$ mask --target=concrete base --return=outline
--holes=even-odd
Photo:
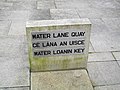
[[[32,72],[31,75],[31,90],[93,90],[93,89],[92,85],[90,81],[87,73],[86,70],[71,70],[67,71],[61,71],[45,72]]]

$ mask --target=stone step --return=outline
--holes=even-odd
[[[45,72],[32,72],[31,75],[31,90],[93,90],[93,88],[89,78],[86,70],[70,70],[66,71],[61,71]]]

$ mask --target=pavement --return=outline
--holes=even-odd
[[[94,90],[119,90],[120,88],[120,0],[0,0],[0,90],[30,90],[30,76],[28,53],[25,24],[27,20],[49,20],[62,19],[83,18],[89,18],[92,23],[92,27],[90,41],[89,56],[87,68],[87,71]]]

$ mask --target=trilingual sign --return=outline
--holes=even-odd
[[[51,56],[58,55],[67,55],[80,54],[84,54],[85,46],[85,31],[83,30],[84,31],[74,30],[56,30],[58,31],[52,30],[54,31],[49,31],[45,32],[41,31],[37,32],[31,32],[32,44],[33,52],[33,56],[37,57],[38,56],[49,56],[53,55]]]
[[[30,65],[31,71],[38,71],[55,70],[71,69],[82,68],[86,68],[88,56],[89,44],[90,34],[91,24],[89,20],[90,19],[65,19],[63,20],[47,20],[35,21],[31,21],[27,22],[26,31],[28,41],[29,55]]]

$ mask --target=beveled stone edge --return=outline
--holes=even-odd
[[[28,21],[26,23],[26,28],[31,27],[42,27],[55,26],[59,26],[57,25],[62,26],[65,25],[63,26],[68,25],[85,25],[86,24],[91,25],[91,23],[89,19],[87,18],[83,18],[81,19],[67,19],[53,20],[36,20],[32,21],[34,20]]]

